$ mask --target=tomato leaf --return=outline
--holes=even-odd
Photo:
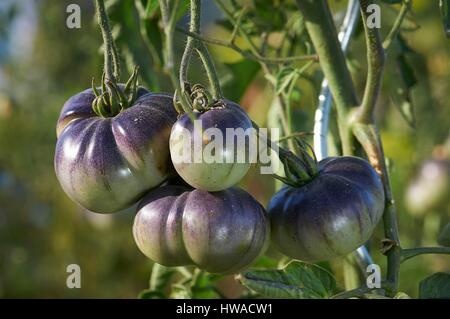
[[[394,299],[411,299],[411,297],[405,293],[403,292],[398,292],[394,297]]]
[[[229,99],[233,101],[239,101],[244,94],[247,88],[253,80],[257,74],[260,69],[260,65],[256,62],[248,60],[242,60],[238,62],[233,64],[224,64],[228,72],[228,77],[222,82],[225,95]]]
[[[319,266],[298,261],[292,261],[282,269],[278,270],[260,270],[248,271],[238,276],[238,280],[244,285],[250,289],[266,297],[271,298],[304,299],[319,298],[327,298],[331,296],[336,288],[336,283],[334,277],[327,271]]]
[[[402,116],[405,121],[413,128],[415,127],[415,121],[414,106],[411,95],[411,91],[413,87],[417,85],[417,79],[414,71],[407,59],[407,55],[414,52],[405,44],[403,40],[399,37],[399,42],[402,49],[402,53],[397,56],[396,61],[397,66],[399,70],[402,81],[395,91],[391,94],[391,98],[395,107],[396,107]]]
[[[153,0],[147,0],[147,4],[145,8],[145,16],[148,17],[152,17],[159,9],[159,1]]]
[[[428,277],[420,282],[419,291],[419,298],[424,299],[443,299],[450,298],[450,272],[438,272]]]
[[[450,38],[450,1],[448,0],[440,0],[440,2],[439,4],[442,17],[443,26],[447,37]]]
[[[160,85],[160,81],[154,72],[147,71],[153,69],[154,63],[152,56],[147,45],[153,46],[153,50],[157,52],[161,45],[161,38],[160,33],[157,27],[157,19],[152,20],[150,19],[141,20],[138,9],[133,1],[128,0],[114,2],[109,9],[109,16],[113,25],[115,25],[117,30],[116,43],[120,49],[120,53],[127,59],[126,64],[131,71],[135,65],[139,65],[141,70],[139,74],[141,79],[153,90],[158,90]],[[146,45],[141,32],[141,23],[152,24],[156,27],[149,31],[150,26],[144,25],[147,30],[147,33],[152,35],[152,39]]]
[[[171,291],[170,298],[175,299],[191,299],[192,297],[192,295],[189,289],[185,286],[181,284],[173,284],[172,287]]]
[[[280,69],[276,76],[275,85],[275,91],[277,95],[282,93],[293,81],[297,81],[299,75],[298,70],[292,67],[285,67]]]
[[[145,289],[139,293],[138,298],[139,299],[163,299],[167,297],[160,291],[157,291],[149,289]]]
[[[213,275],[205,272],[201,272],[196,279],[191,285],[190,290],[191,290],[192,298],[197,299],[212,299],[220,297],[216,290],[214,286],[214,282],[224,277],[223,276],[217,275]]]
[[[438,238],[438,244],[442,246],[449,247],[450,247],[450,223],[448,223],[444,228],[440,234]]]

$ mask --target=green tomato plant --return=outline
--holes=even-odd
[[[399,286],[400,266],[409,259],[424,254],[450,254],[448,226],[440,236],[439,247],[402,248],[397,221],[397,210],[391,186],[389,170],[375,113],[379,100],[386,63],[393,46],[401,47],[398,61],[406,94],[415,85],[404,57],[407,48],[402,38],[402,25],[409,17],[413,0],[383,1],[351,0],[339,33],[334,19],[338,11],[326,0],[266,1],[214,0],[223,19],[218,22],[229,35],[228,39],[209,38],[201,33],[201,0],[139,0],[134,2],[113,3],[110,9],[114,23],[122,28],[116,39],[126,50],[128,59],[141,66],[142,80],[154,90],[169,86],[173,93],[173,106],[179,115],[170,135],[165,132],[163,144],[173,153],[183,146],[176,143],[180,127],[195,130],[192,120],[198,119],[220,128],[233,127],[248,128],[257,126],[235,101],[239,101],[258,73],[263,73],[271,93],[271,120],[283,131],[278,154],[285,174],[272,176],[285,184],[272,198],[266,210],[245,191],[232,186],[239,182],[248,171],[249,165],[173,165],[185,184],[171,181],[148,194],[139,205],[133,231],[139,249],[155,262],[151,273],[150,286],[140,294],[140,298],[224,298],[215,283],[231,272],[245,288],[242,297],[309,298],[407,298]],[[314,127],[314,151],[305,141],[308,133],[297,130],[300,120],[292,106],[303,98],[300,83],[318,89],[323,78],[322,89]],[[367,74],[361,97],[353,79],[347,54],[349,41],[358,34],[364,35],[367,55]],[[367,266],[373,263],[369,253],[374,230],[380,220],[384,230],[380,251],[386,256],[386,268],[379,286],[366,285]],[[420,297],[449,297],[450,273],[436,273],[420,283]],[[379,28],[373,25],[373,7],[398,5],[400,10],[384,40]],[[234,65],[223,65],[217,71],[207,45],[227,48],[243,58]],[[110,28],[103,27],[107,78],[115,78],[112,61],[119,59]],[[336,258],[344,260],[341,271],[346,280],[352,276],[356,283],[342,287],[335,279],[340,276],[328,261]],[[116,12],[130,7],[139,19],[138,27],[132,28]],[[197,82],[203,82],[203,73],[190,69],[196,55],[205,72],[209,90],[189,80],[190,76]],[[286,256],[280,259],[264,255],[270,236],[274,246]],[[440,5],[448,32],[448,2],[443,0]],[[134,42],[135,36],[125,34],[138,33],[144,44],[143,52]],[[410,110],[404,107],[401,114],[409,121],[412,116]],[[190,18],[188,30],[180,22],[187,14]],[[328,157],[328,145],[334,149],[335,156]],[[221,76],[225,68],[232,79]],[[107,21],[106,12],[100,12],[103,22]]]

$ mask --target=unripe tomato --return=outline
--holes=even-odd
[[[62,187],[69,197],[90,211],[101,213],[110,213],[126,208],[139,200],[144,193],[162,183],[167,176],[170,165],[168,142],[171,127],[176,120],[177,114],[173,107],[171,96],[163,94],[153,94],[140,87],[137,94],[137,101],[114,117],[100,117],[94,113],[91,106],[95,96],[91,88],[72,97],[65,103],[57,123],[57,142],[54,163],[57,177]]]
[[[366,160],[355,157],[329,157],[318,163],[319,173],[315,178],[303,186],[295,188],[290,186],[286,186],[273,196],[269,204],[268,211],[271,222],[272,239],[276,247],[284,254],[292,258],[307,261],[327,260],[350,253],[368,240],[381,217],[385,206],[385,200],[383,186],[379,176]]]
[[[200,190],[194,190],[185,187],[168,185],[157,189],[149,193],[139,205],[133,228],[133,234],[138,247],[147,257],[160,264],[167,266],[195,265],[211,273],[235,273],[248,266],[264,252],[269,239],[269,226],[265,210],[259,203],[243,190],[236,188],[231,188],[224,191],[211,193]]]
[[[420,168],[419,173],[409,186],[406,193],[406,204],[408,211],[415,215],[421,215],[434,210],[445,210],[445,205],[449,204],[450,192],[450,161],[443,159],[431,159],[424,162]]]
[[[173,127],[170,137],[170,150],[172,161],[177,172],[185,181],[193,187],[209,191],[218,191],[226,189],[238,183],[246,174],[250,167],[250,149],[252,122],[240,106],[232,102],[226,101],[221,105],[203,112],[194,111],[195,124],[187,114],[180,117]],[[220,133],[221,137],[214,136],[212,129]],[[250,134],[242,139],[242,132]],[[230,132],[240,134],[240,138]]]

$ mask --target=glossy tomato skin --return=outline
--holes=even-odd
[[[167,266],[195,265],[211,273],[234,273],[248,266],[260,256],[266,248],[269,241],[270,232],[268,220],[264,208],[246,192],[237,188],[231,188],[224,191],[211,193],[201,190],[169,185],[157,189],[149,193],[139,205],[133,228],[133,234],[138,247],[147,257],[160,264]]]
[[[274,243],[282,253],[292,258],[307,261],[316,261],[327,260],[350,253],[368,240],[381,217],[384,209],[385,201],[383,186],[379,176],[366,160],[355,157],[330,157],[319,162],[319,173],[312,181],[301,187],[296,188],[287,186],[274,195],[269,204],[268,211],[271,222],[272,238]]]
[[[140,87],[135,103],[114,117],[103,118],[98,116],[92,111],[91,104],[95,96],[90,88],[72,97],[65,103],[57,123],[57,142],[54,163],[57,177],[62,187],[69,197],[90,211],[101,213],[109,213],[121,210],[137,202],[144,193],[163,182],[170,168],[168,141],[171,127],[176,120],[177,114],[172,105],[172,97],[165,94],[153,94]]]
[[[172,129],[170,140],[170,148],[172,161],[177,172],[192,187],[209,191],[220,191],[228,188],[238,183],[247,173],[251,164],[249,158],[251,138],[246,138],[243,143],[239,143],[236,136],[227,139],[227,128],[232,130],[239,129],[251,133],[252,123],[245,111],[238,104],[225,100],[224,106],[216,107],[202,113],[194,112],[195,121],[200,121],[204,134],[199,133],[199,125],[195,126],[187,114],[181,116]],[[205,148],[214,139],[207,132],[211,127],[221,132],[222,136],[221,142],[222,146],[215,150],[214,157],[220,160],[215,162],[214,158],[209,159],[203,155],[208,154]],[[244,160],[240,160],[236,155],[245,155]],[[186,153],[190,153],[187,161],[183,157]],[[234,148],[229,142],[233,138]],[[185,151],[190,149],[190,152]]]

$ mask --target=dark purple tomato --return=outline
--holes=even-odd
[[[56,174],[61,185],[70,198],[88,210],[100,213],[111,213],[126,208],[139,200],[145,192],[159,185],[164,181],[171,166],[170,161],[168,144],[171,127],[178,117],[173,107],[171,95],[153,94],[139,87],[136,102],[113,117],[100,117],[93,112],[91,105],[95,96],[90,88],[70,98],[64,105],[57,123],[57,142],[54,162]]]
[[[327,260],[350,253],[368,240],[381,217],[385,206],[385,200],[383,186],[379,176],[366,160],[355,157],[331,157],[318,162],[319,173],[313,180],[298,188],[287,186],[274,195],[269,204],[268,211],[271,222],[272,240],[276,247],[284,254],[292,258],[307,261],[314,261]]]
[[[133,228],[133,234],[138,247],[147,257],[160,264],[167,266],[195,265],[211,273],[235,273],[247,267],[263,253],[269,240],[270,231],[266,213],[263,207],[245,191],[237,188],[231,188],[224,191],[211,193],[180,186],[164,186],[149,193],[139,205]]]
[[[252,122],[243,109],[238,105],[229,101],[224,101],[222,105],[203,112],[194,111],[193,115],[197,125],[192,122],[188,114],[182,115],[173,127],[170,138],[170,145],[171,159],[178,174],[192,187],[209,191],[218,191],[226,189],[238,183],[247,173],[251,164],[250,143],[256,140],[252,127]]]

